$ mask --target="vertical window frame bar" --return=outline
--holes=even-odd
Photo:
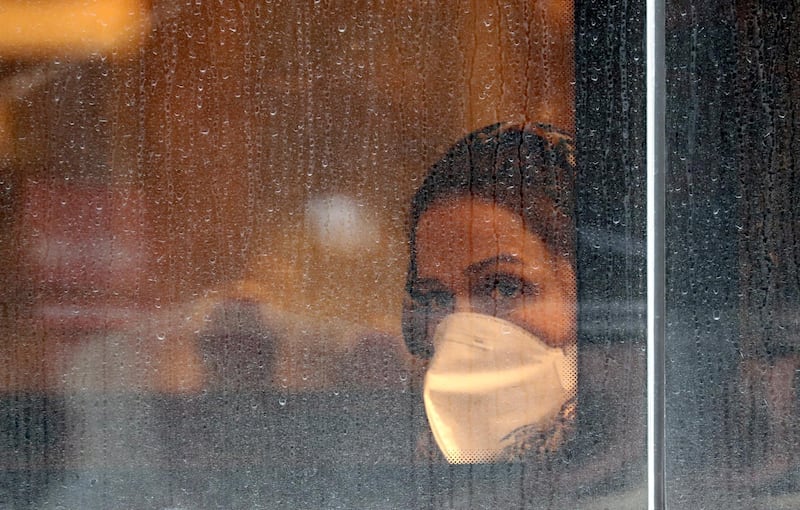
[[[664,25],[665,15],[664,0],[647,0],[646,11],[646,32],[647,148],[647,342],[648,460],[648,509],[661,510],[665,508],[665,292],[665,170],[666,155],[664,143],[665,139],[665,36]]]

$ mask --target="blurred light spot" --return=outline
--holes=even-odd
[[[377,246],[380,239],[380,227],[377,221],[370,213],[369,207],[359,203],[353,198],[346,195],[329,195],[310,199],[306,206],[306,217],[314,239],[323,247],[332,251],[351,253],[350,252],[367,250]]]

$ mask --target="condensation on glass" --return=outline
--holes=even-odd
[[[747,0],[716,3],[667,1],[667,161],[667,356],[666,415],[667,503],[675,508],[796,508],[800,502],[800,454],[798,391],[800,324],[800,242],[798,238],[800,185],[798,169],[798,73],[800,12],[792,3]]]
[[[0,7],[0,251],[6,264],[0,272],[0,508],[642,508],[646,500],[643,3],[487,0],[440,5],[389,0],[340,4],[335,2],[102,0],[90,3],[57,0]],[[745,245],[733,255],[744,279],[764,277],[747,264]],[[758,393],[763,378],[749,378],[741,386]],[[752,356],[752,375],[763,369]]]

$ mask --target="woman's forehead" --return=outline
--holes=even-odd
[[[417,269],[420,277],[445,271],[460,271],[478,261],[501,255],[514,255],[530,265],[548,259],[549,253],[543,240],[528,230],[521,216],[500,205],[479,198],[469,197],[459,197],[433,205],[421,216],[417,226],[416,239],[416,259]]]
[[[422,233],[429,235],[469,232],[473,235],[483,233],[487,231],[497,234],[507,235],[513,233],[518,235],[517,231],[525,227],[522,217],[501,204],[483,198],[470,196],[458,196],[448,199],[439,201],[430,206],[420,217],[417,227],[417,236]],[[451,229],[441,228],[445,226]]]

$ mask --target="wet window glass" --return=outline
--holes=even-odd
[[[645,508],[647,493],[645,3],[582,0],[456,2],[95,1],[8,2],[0,8],[0,508]],[[703,68],[705,52],[677,66],[696,96],[674,91],[677,123],[689,130],[704,108],[736,121],[688,131],[687,147],[669,149],[705,158],[691,186],[723,182],[718,203],[705,195],[699,209],[676,209],[670,261],[685,269],[669,288],[679,296],[681,320],[697,317],[673,344],[684,397],[672,401],[687,424],[675,463],[735,437],[755,445],[741,465],[761,466],[775,441],[796,445],[791,426],[797,393],[781,382],[796,360],[790,342],[797,284],[794,231],[781,229],[792,209],[791,45],[765,74],[750,61],[767,24],[733,8],[699,36],[694,19],[669,12],[681,45],[712,38],[708,60],[718,74],[736,76],[751,96],[730,95],[723,80],[699,87],[695,71]],[[750,97],[770,96],[766,111],[752,107]],[[672,167],[677,178],[693,178],[694,167]],[[769,423],[770,435],[760,443],[752,430]],[[768,484],[787,479],[753,467]],[[672,132],[670,143],[683,144],[686,131]],[[726,415],[712,423],[704,408]]]
[[[667,314],[666,449],[667,503],[676,508],[797,508],[800,464],[798,428],[798,390],[800,323],[800,289],[798,223],[800,180],[797,167],[798,147],[797,105],[798,99],[798,9],[788,3],[749,0],[717,3],[668,1],[666,22],[667,130],[666,239]]]

